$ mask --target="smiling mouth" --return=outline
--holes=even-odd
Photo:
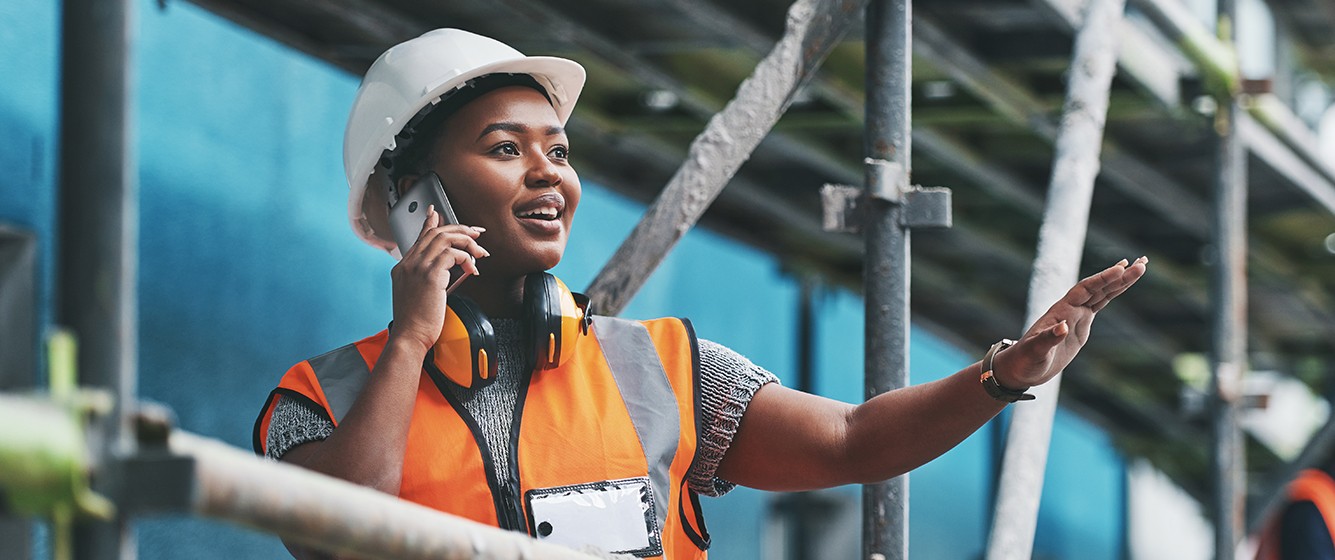
[[[514,209],[514,215],[521,220],[530,220],[536,222],[553,222],[562,218],[565,210],[565,200],[559,193],[549,192],[527,202]]]

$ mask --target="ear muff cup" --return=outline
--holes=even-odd
[[[440,338],[433,347],[429,358],[439,371],[452,381],[465,388],[480,388],[494,382],[498,369],[498,351],[494,328],[475,302],[465,296],[450,296],[447,305],[448,309]]]
[[[578,305],[575,295],[557,278],[547,273],[536,273],[526,276],[524,303],[529,336],[530,361],[533,368],[540,370],[555,369],[573,357],[576,342],[586,330],[582,328],[585,314],[582,306]]]

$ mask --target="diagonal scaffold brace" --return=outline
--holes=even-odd
[[[601,315],[618,315],[680,239],[691,229],[787,109],[801,87],[813,77],[823,60],[857,19],[868,0],[797,0],[788,10],[785,34],[739,88],[735,96],[707,125],[691,144],[687,157],[636,226],[592,282],[587,292]]]
[[[1025,329],[1031,325],[1078,280],[1094,186],[1100,165],[1100,154],[1117,51],[1115,26],[1122,17],[1126,0],[1090,0],[1082,28],[1077,33],[1047,199],[1028,296]],[[1015,407],[1006,440],[996,504],[986,557],[990,560],[1018,560],[1031,558],[1044,475],[1061,380],[1060,374],[1047,383],[1031,390],[1037,399]]]

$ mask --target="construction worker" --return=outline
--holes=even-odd
[[[1267,523],[1261,536],[1256,560],[1335,560],[1335,481],[1326,471],[1319,469],[1305,469],[1285,488],[1287,503],[1276,518]]]
[[[564,127],[585,82],[583,68],[568,59],[526,56],[498,41],[448,28],[396,45],[372,64],[357,94],[344,140],[351,224],[362,240],[402,258],[393,269],[393,323],[385,331],[293,366],[266,402],[254,429],[257,452],[461,516],[559,544],[648,557],[703,558],[710,542],[697,497],[722,495],[736,484],[779,492],[887,480],[929,461],[953,447],[1004,408],[1061,371],[1084,346],[1095,314],[1144,275],[1148,260],[1122,261],[1078,283],[1018,340],[994,343],[982,361],[944,379],[891,392],[856,406],[784,388],[769,371],[722,346],[697,337],[686,320],[633,321],[588,315],[586,300],[546,274],[562,257],[581,193]],[[444,198],[422,195],[443,188]],[[290,547],[297,557],[316,556]]]

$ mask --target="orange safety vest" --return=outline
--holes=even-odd
[[[693,330],[686,320],[662,319],[641,322],[594,316],[590,335],[580,339],[575,357],[556,369],[528,373],[520,384],[510,445],[510,472],[495,474],[491,452],[470,414],[436,385],[450,382],[428,359],[424,366],[410,424],[399,497],[442,511],[543,539],[579,532],[601,532],[612,526],[645,530],[630,550],[607,550],[642,557],[679,559],[705,558],[709,542],[697,493],[688,487],[685,477],[695,457],[698,429],[698,351]],[[269,424],[277,394],[307,400],[337,424],[363,388],[388,339],[387,330],[378,334],[291,367],[268,399],[255,424],[254,443],[257,453],[265,453]],[[601,519],[609,510],[634,512],[645,519]],[[591,500],[604,507],[579,509]],[[621,503],[622,510],[607,505]]]
[[[1320,513],[1332,538],[1332,544],[1335,545],[1335,481],[1323,471],[1316,469],[1307,469],[1300,472],[1297,478],[1287,486],[1288,502],[1307,501],[1313,503]],[[1256,556],[1257,560],[1278,560],[1281,556],[1279,518],[1269,521],[1263,532]]]

